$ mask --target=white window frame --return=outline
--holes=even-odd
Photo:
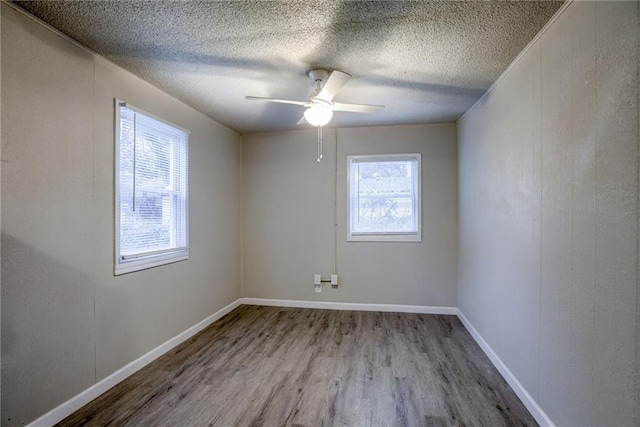
[[[422,188],[421,153],[404,153],[402,154],[362,155],[347,155],[347,241],[352,242],[362,241],[371,242],[422,242]],[[417,162],[417,172],[414,176],[414,183],[415,187],[414,198],[414,206],[417,223],[417,230],[413,232],[352,232],[352,212],[358,204],[354,200],[351,190],[355,183],[355,179],[352,175],[351,169],[354,162],[362,163],[366,162],[395,161],[406,161],[408,160]]]
[[[115,206],[115,247],[114,254],[115,260],[114,275],[119,275],[147,269],[180,261],[187,260],[189,256],[189,164],[189,131],[185,129],[118,99],[114,99],[115,121],[114,119],[115,149],[114,188]],[[120,105],[139,113],[187,133],[186,148],[186,157],[187,167],[185,187],[186,202],[184,223],[185,227],[185,247],[173,251],[156,253],[151,252],[140,255],[131,255],[125,260],[120,253],[120,141]]]

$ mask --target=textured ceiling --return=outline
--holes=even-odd
[[[545,24],[562,3],[553,1],[470,1],[460,2],[438,1],[276,1],[119,1],[19,1],[15,3],[77,41],[222,123],[242,133],[294,129],[303,112],[300,106],[247,101],[245,95],[307,100],[313,85],[304,73],[315,65],[345,71],[354,77],[333,100],[341,102],[380,104],[387,106],[383,112],[374,114],[336,112],[330,126],[447,122],[456,120],[478,99]]]

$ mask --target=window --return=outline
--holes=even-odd
[[[188,259],[188,132],[150,116],[120,101],[116,101],[116,171],[115,178],[116,198],[115,275],[121,274]]]
[[[421,217],[420,164],[421,158],[420,154],[399,154],[397,155],[370,155],[348,156],[349,214],[348,241],[400,241],[421,242]]]

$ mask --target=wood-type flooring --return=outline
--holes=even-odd
[[[60,426],[105,425],[150,426],[523,426],[536,426],[536,422],[455,316],[267,307],[243,305],[111,389],[61,422]]]

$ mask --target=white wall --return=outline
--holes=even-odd
[[[459,308],[556,425],[576,425],[638,426],[639,315],[638,268],[638,48],[639,26],[637,2],[573,2],[528,50],[498,84],[458,122],[460,187],[459,258]]]
[[[2,425],[20,425],[30,421],[240,297],[240,136],[131,75],[80,48],[2,2],[2,258]],[[113,187],[114,151],[114,98],[120,99],[190,130],[190,260],[121,276],[113,277],[114,215]]]
[[[316,163],[316,148],[317,136],[315,130],[243,135],[243,297],[316,301],[399,304],[456,307],[457,187],[457,164],[456,131],[454,124],[427,125],[324,129],[324,158],[320,164]],[[346,242],[347,155],[405,153],[422,152],[423,218],[423,239],[421,243]],[[313,274],[319,273],[328,278],[333,271],[336,259],[340,285],[337,291],[325,285],[321,294],[313,292]],[[337,203],[337,249],[334,241],[334,199]],[[337,141],[337,187],[336,182],[336,137]]]

